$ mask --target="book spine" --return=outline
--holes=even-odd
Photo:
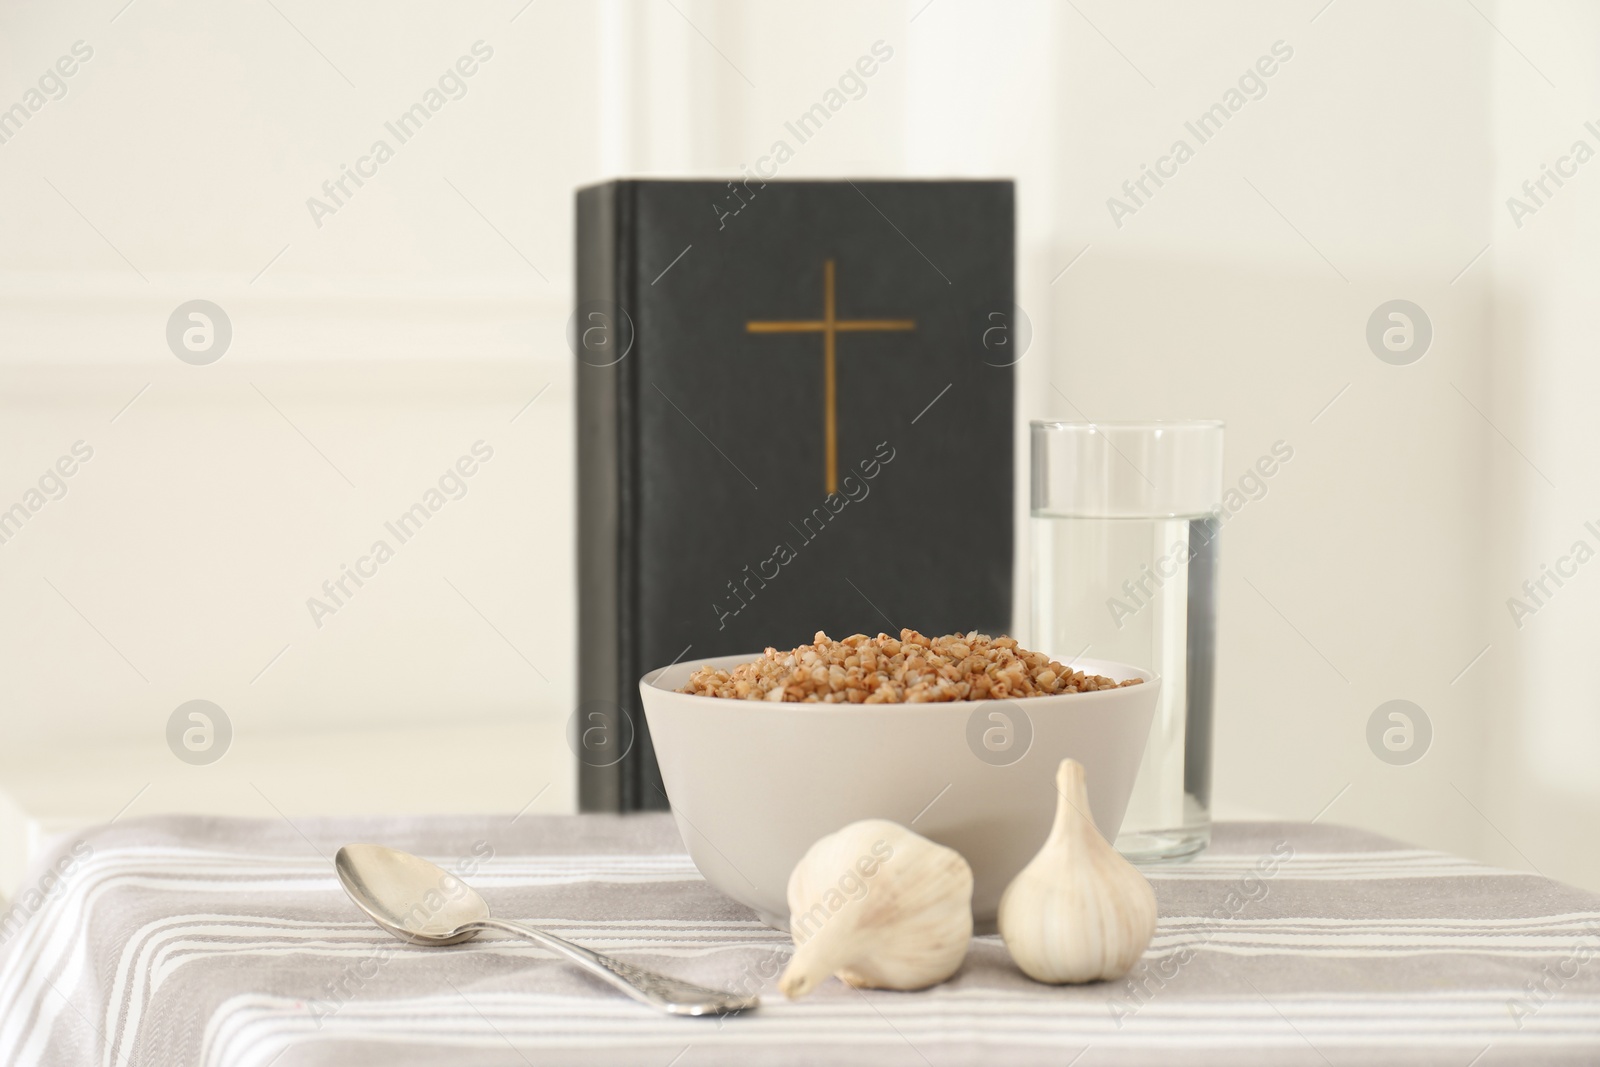
[[[576,196],[575,305],[568,339],[574,353],[577,477],[577,707],[568,738],[577,758],[579,808],[583,811],[624,811],[626,770],[619,762],[603,766],[583,757],[582,734],[591,720],[584,710],[602,715],[601,727],[615,730],[614,709],[628,709],[633,702],[622,685],[629,667],[626,634],[632,584],[626,548],[633,540],[625,531],[632,516],[626,441],[631,442],[625,363],[608,366],[584,358],[586,311],[624,306],[626,194],[621,182],[580,189]]]
[[[618,624],[618,703],[630,721],[623,731],[632,744],[615,765],[619,811],[669,810],[637,683],[650,664],[644,661],[641,593],[643,508],[641,441],[644,360],[650,359],[647,340],[638,329],[645,284],[640,273],[639,232],[648,221],[641,217],[638,182],[615,182],[615,298],[620,314],[630,317],[631,352],[617,364],[618,535],[616,545]]]

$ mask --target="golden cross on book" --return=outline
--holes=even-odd
[[[836,378],[835,358],[836,334],[842,332],[910,331],[915,329],[915,321],[907,319],[837,319],[835,311],[835,262],[830,258],[824,262],[824,297],[823,319],[817,320],[747,321],[747,332],[754,334],[795,333],[822,333],[824,343],[824,405],[825,487],[829,494],[837,492]]]

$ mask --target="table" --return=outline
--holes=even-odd
[[[527,816],[250,820],[182,816],[129,819],[60,842],[0,921],[0,1063],[260,1067],[581,1064],[871,1064],[886,1067],[1000,1062],[1087,1066],[1140,1064],[1600,1064],[1600,897],[1525,873],[1492,868],[1338,826],[1262,823],[1219,824],[1212,850],[1186,865],[1151,869],[1162,920],[1150,951],[1126,982],[1049,988],[1023,978],[996,937],[978,938],[954,980],[923,993],[859,992],[832,982],[798,1003],[772,993],[790,942],[698,877],[668,816]],[[761,1010],[720,1020],[663,1017],[611,991],[528,943],[492,938],[444,949],[404,946],[368,923],[343,896],[329,861],[338,844],[363,840],[395,844],[458,870],[501,914],[701,983],[769,991]]]
[[[0,898],[10,899],[55,834],[78,834],[95,825],[154,812],[264,818],[321,815],[357,816],[402,811],[454,814],[526,810],[529,814],[569,812],[575,791],[575,762],[565,745],[548,743],[563,728],[570,711],[545,707],[510,717],[462,716],[442,724],[321,725],[316,728],[275,727],[228,748],[225,762],[199,768],[175,759],[165,734],[99,738],[91,731],[72,742],[0,745]]]

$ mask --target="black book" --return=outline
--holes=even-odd
[[[577,365],[579,700],[568,734],[580,758],[580,804],[585,811],[667,807],[636,687],[643,673],[670,663],[800,645],[820,629],[834,637],[911,628],[932,635],[978,628],[996,634],[1011,626],[1013,512],[1014,188],[1010,181],[741,181],[616,181],[577,192],[577,302],[568,337]]]

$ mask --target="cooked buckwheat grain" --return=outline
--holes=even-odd
[[[705,666],[694,672],[682,693],[724,698],[774,702],[903,703],[1022,698],[1102,690],[1140,683],[1141,678],[1121,682],[1071,669],[1043,654],[1024,650],[1010,637],[993,638],[976,632],[931,638],[905,628],[897,638],[856,634],[835,642],[819,630],[812,643],[784,652],[768,646],[760,659],[726,670]]]

